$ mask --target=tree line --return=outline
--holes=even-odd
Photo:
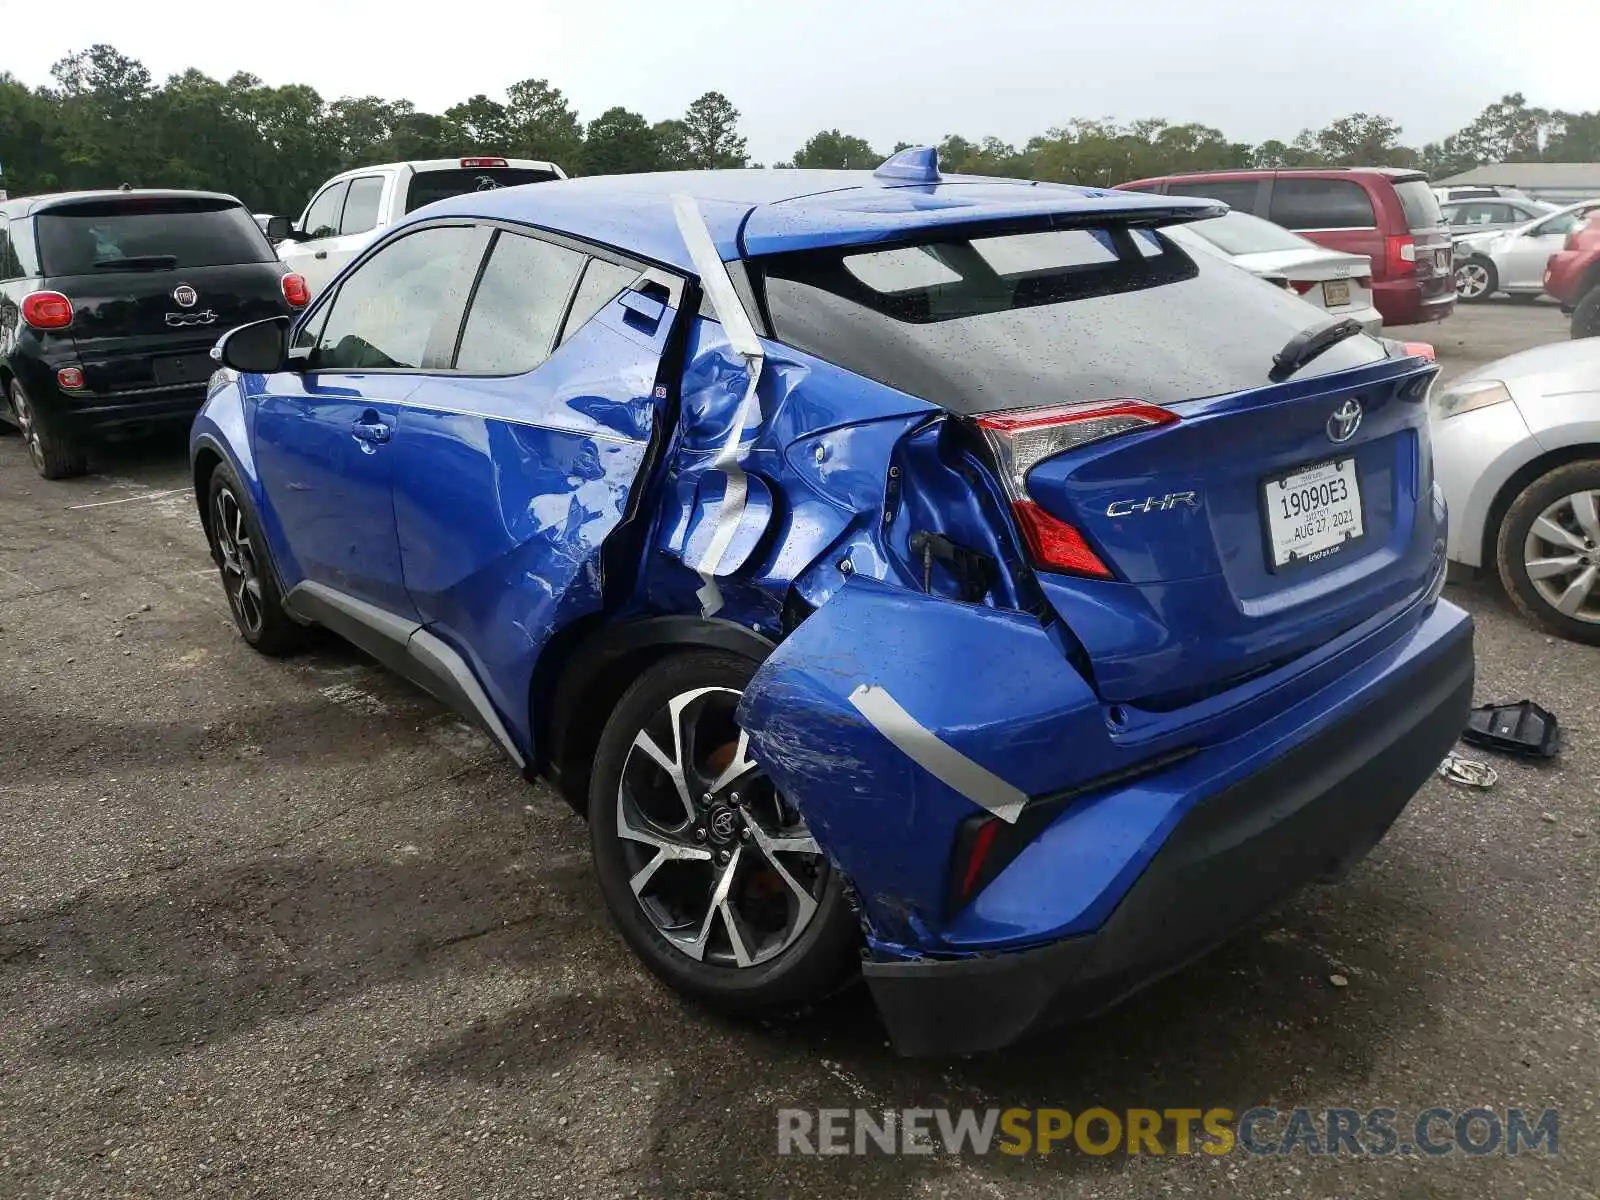
[[[751,165],[737,107],[718,91],[705,92],[679,116],[658,120],[615,106],[585,123],[560,89],[539,78],[512,83],[500,99],[478,93],[438,114],[419,111],[411,102],[370,96],[327,100],[306,84],[272,86],[245,72],[220,82],[192,68],[157,84],[146,66],[108,45],[98,44],[54,64],[51,83],[34,89],[0,72],[0,163],[11,195],[116,185],[210,188],[238,195],[254,210],[298,214],[315,186],[334,173],[363,164],[474,153],[553,160],[573,175]],[[1532,107],[1516,92],[1488,106],[1472,123],[1438,143],[1404,145],[1401,127],[1386,116],[1355,113],[1285,141],[1236,142],[1209,125],[1150,119],[1127,122],[1075,119],[1017,145],[992,137],[946,136],[938,145],[945,170],[1104,186],[1151,175],[1226,168],[1379,165],[1422,167],[1436,180],[1491,161],[1600,161],[1600,112],[1565,112]],[[868,169],[908,142],[884,148],[836,129],[817,132],[783,166]]]

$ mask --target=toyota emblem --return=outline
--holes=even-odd
[[[710,825],[712,836],[720,841],[729,839],[735,831],[735,815],[731,810],[724,808],[716,812],[711,818]]]
[[[191,308],[198,302],[198,294],[192,286],[185,283],[174,288],[171,294],[173,300],[180,308]]]
[[[1355,434],[1361,423],[1364,411],[1360,400],[1352,397],[1343,402],[1331,415],[1326,426],[1327,435],[1333,443],[1346,443]]]

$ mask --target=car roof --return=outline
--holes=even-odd
[[[436,202],[410,215],[413,221],[455,216],[514,221],[606,245],[692,273],[694,269],[676,222],[674,196],[693,197],[723,260],[831,246],[860,245],[918,237],[929,230],[981,223],[1001,224],[1055,218],[1078,222],[1106,216],[1130,224],[1163,224],[1221,213],[1224,207],[1214,201],[1163,197],[1029,181],[970,176],[941,176],[937,182],[910,182],[865,171],[737,169],[589,177],[469,193]]]
[[[408,168],[419,173],[427,171],[474,169],[488,170],[497,169],[541,170],[555,172],[560,170],[555,163],[549,161],[514,158],[507,158],[498,155],[488,156],[461,155],[456,157],[405,161],[364,165],[341,172],[328,178],[317,190],[345,178],[352,178],[377,172]],[[497,160],[492,167],[476,167],[462,168],[462,161],[476,158]]]
[[[182,189],[102,189],[47,194],[17,198],[6,203],[5,208],[13,217],[22,217],[54,209],[105,200],[154,199],[198,199],[243,205],[235,196],[216,192]]]
[[[1271,177],[1300,177],[1307,178],[1349,176],[1382,176],[1393,182],[1428,179],[1427,173],[1415,168],[1381,166],[1375,167],[1330,167],[1316,168],[1229,168],[1162,175],[1133,180],[1118,184],[1117,188],[1128,188],[1145,184],[1204,178],[1260,180]]]

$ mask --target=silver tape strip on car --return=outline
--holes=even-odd
[[[732,541],[745,510],[748,489],[739,458],[749,419],[758,408],[757,388],[765,357],[756,330],[738,295],[694,198],[682,193],[672,197],[677,224],[696,271],[734,352],[744,359],[749,379],[725,442],[710,465],[723,472],[727,482],[713,532],[701,560],[693,566],[703,581],[697,593],[704,616],[713,616],[723,605],[715,579],[723,555]]]
[[[917,721],[882,686],[865,684],[857,686],[849,697],[851,703],[875,729],[904,754],[933,776],[1006,822],[1014,824],[1028,799],[1026,794],[950,746]]]

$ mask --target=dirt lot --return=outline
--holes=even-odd
[[[115,453],[88,480],[48,485],[33,475],[15,438],[0,441],[0,1196],[765,1196],[1591,1197],[1600,1192],[1595,1066],[1600,1032],[1600,691],[1600,651],[1553,641],[1519,622],[1490,587],[1450,589],[1478,618],[1481,699],[1532,696],[1559,713],[1569,749],[1547,769],[1501,764],[1501,785],[1486,793],[1430,783],[1373,856],[1342,884],[1308,893],[1272,921],[1107,1017],[997,1057],[939,1064],[895,1059],[859,992],[796,1025],[741,1027],[692,1011],[652,982],[607,925],[578,822],[549,792],[526,786],[483,740],[417,692],[336,645],[283,664],[257,658],[235,636],[185,488],[181,438]],[[1560,1108],[1559,1155],[1370,1159],[1289,1157],[807,1158],[777,1156],[775,1108],[1038,1105],[1078,1110],[1132,1107]],[[1509,303],[1464,310],[1430,336],[1450,371],[1566,334],[1553,307]]]

